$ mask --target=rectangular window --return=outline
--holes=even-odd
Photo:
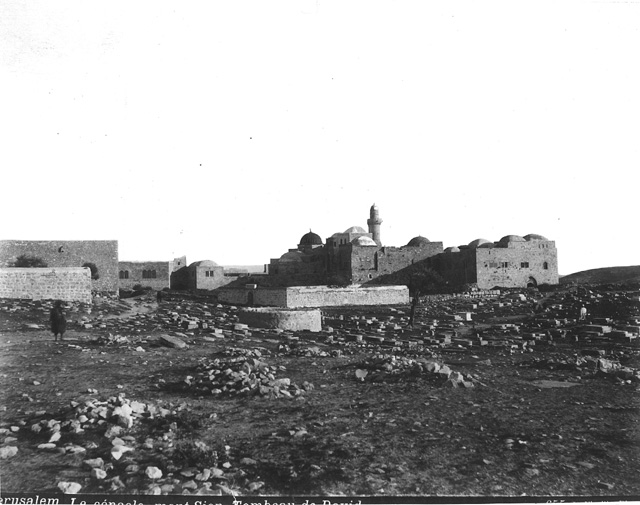
[[[529,268],[529,263],[527,262],[521,262],[521,268]]]
[[[503,268],[508,268],[509,266],[509,262],[501,262],[501,265],[499,265]]]
[[[496,262],[490,262],[489,265],[490,268],[496,268],[498,267],[498,263]]]

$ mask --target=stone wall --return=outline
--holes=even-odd
[[[164,261],[156,262],[139,262],[119,261],[119,286],[122,288],[131,289],[138,284],[144,287],[150,287],[157,290],[170,287],[170,278],[173,262]],[[144,277],[144,272],[155,272],[155,278]]]
[[[436,271],[448,282],[450,286],[461,286],[477,282],[477,273],[476,268],[477,264],[475,250],[469,249],[465,249],[458,252],[446,252],[429,259],[427,265]]]
[[[245,305],[266,306],[287,307],[287,288],[270,288],[260,287],[256,289],[239,287],[223,287],[216,290],[217,296],[219,302],[237,305]]]
[[[554,243],[550,241],[543,243],[536,243],[527,248],[508,248],[476,249],[477,283],[479,289],[489,289],[496,286],[501,287],[526,287],[533,279],[535,285],[546,284],[559,284],[557,254]],[[538,245],[549,245],[553,243],[553,247],[534,247]]]
[[[294,308],[299,307],[315,307],[353,305],[392,305],[409,303],[409,292],[406,286],[355,287],[335,288],[323,286],[297,286],[293,287],[245,289],[241,288],[222,288],[218,290],[218,301],[231,304],[244,305],[269,306]]]
[[[352,305],[396,305],[409,303],[409,291],[407,286],[355,287],[333,288],[324,286],[287,287],[287,307],[318,307]]]
[[[392,274],[422,260],[435,256],[443,251],[442,242],[431,242],[418,247],[405,246],[401,247],[387,247],[359,246],[349,245],[342,248],[350,256],[348,260],[344,258],[344,252],[340,251],[337,257],[337,264],[338,274],[346,278],[353,284],[362,284],[379,277]]]
[[[321,331],[322,327],[322,319],[320,310],[315,309],[297,310],[265,308],[246,308],[238,312],[239,322],[255,328],[269,328],[293,331],[309,330],[314,332]]]
[[[100,292],[117,293],[119,284],[118,273],[118,244],[117,240],[79,241],[38,241],[4,240],[0,242],[0,268],[11,266],[18,256],[25,255],[39,258],[46,262],[48,267],[81,267],[86,263],[93,263],[97,266],[99,279],[92,281],[92,290]]]
[[[70,268],[61,267],[57,268],[0,268],[0,298],[41,300],[46,299],[69,301],[78,301],[90,304],[92,300],[91,295],[92,286],[90,269],[86,268]]]

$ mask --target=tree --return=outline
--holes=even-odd
[[[18,268],[47,268],[48,266],[46,262],[40,258],[25,254],[18,256],[12,266]]]

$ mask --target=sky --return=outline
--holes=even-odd
[[[401,247],[417,234],[453,247],[480,238],[496,241],[505,235],[540,234],[556,242],[561,275],[592,268],[640,264],[640,242],[637,225],[640,160],[640,1],[439,1],[193,1],[83,1],[3,0],[0,6],[0,239],[63,240],[118,240],[121,261],[162,261],[185,255],[188,262],[209,259],[223,265],[261,265],[295,247],[309,229],[324,238],[355,225],[365,227],[372,203],[380,208],[382,244]]]

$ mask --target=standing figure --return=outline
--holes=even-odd
[[[63,340],[63,336],[66,329],[66,318],[62,306],[62,302],[59,300],[57,300],[54,305],[50,312],[51,331],[53,332],[56,342],[58,334],[60,334],[60,339]]]
[[[580,310],[579,319],[581,320],[585,320],[587,315],[587,310],[583,305]]]
[[[412,329],[414,326],[415,316],[416,314],[417,306],[419,302],[419,292],[416,291],[416,292],[412,300],[412,303],[410,311],[410,318],[409,325]]]

